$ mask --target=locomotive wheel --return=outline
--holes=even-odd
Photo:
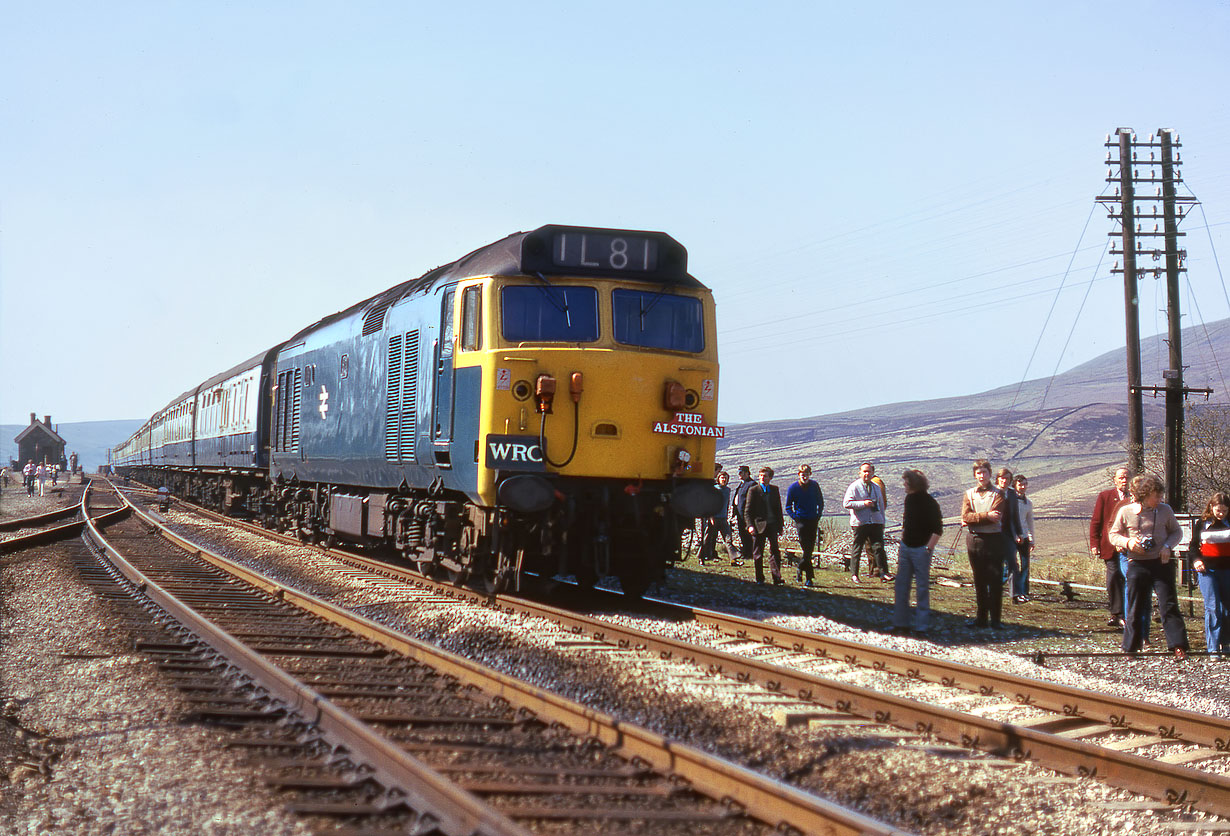
[[[582,561],[575,574],[576,581],[578,589],[589,590],[593,589],[598,580],[598,575],[593,566],[588,562]]]
[[[482,573],[482,582],[488,594],[496,595],[514,591],[517,568],[524,555],[523,549],[513,549],[505,545],[500,551],[494,571]]]
[[[511,578],[511,573],[499,573],[494,575],[488,575],[484,576],[484,585],[488,594],[495,595],[500,595],[510,591],[512,587]]]
[[[649,564],[649,555],[653,553],[650,544],[650,538],[641,532],[625,531],[615,542],[618,557],[617,574],[624,594],[631,598],[640,599],[648,589],[653,579]]]

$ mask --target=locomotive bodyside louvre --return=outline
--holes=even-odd
[[[434,385],[432,356],[438,331],[438,295],[406,297],[375,311],[377,304],[301,334],[279,352],[272,380],[270,431],[270,476],[277,479],[392,490],[402,485],[425,488],[437,474],[431,436],[424,430],[430,417]]]

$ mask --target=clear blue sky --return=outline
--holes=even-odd
[[[720,419],[729,423],[820,414],[894,401],[963,394],[1053,373],[1123,344],[1122,285],[1101,255],[1111,223],[1092,200],[1105,187],[1104,136],[1119,126],[1180,131],[1186,183],[1205,205],[1185,222],[1192,293],[1184,295],[1188,323],[1230,316],[1214,253],[1230,271],[1230,3],[1221,2],[831,3],[622,2],[618,4],[345,2],[5,2],[0,50],[0,422],[25,424],[31,411],[61,422],[144,417],[201,379],[266,348],[320,317],[517,230],[557,223],[663,230],[689,248],[691,271],[716,292],[722,365]],[[1162,285],[1149,279],[1141,290],[1142,335],[1164,330]],[[132,364],[123,379],[104,373],[121,362]]]

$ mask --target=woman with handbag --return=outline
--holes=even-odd
[[[1194,525],[1192,537],[1192,566],[1204,602],[1206,646],[1210,655],[1224,659],[1230,658],[1230,496],[1218,491],[1210,499],[1202,516]]]

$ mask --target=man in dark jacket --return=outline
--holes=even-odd
[[[1125,596],[1124,577],[1119,556],[1109,540],[1109,531],[1120,507],[1131,501],[1127,492],[1131,474],[1127,467],[1118,467],[1113,474],[1113,487],[1098,493],[1089,528],[1090,553],[1092,558],[1104,560],[1110,626],[1124,627]]]
[[[740,481],[732,490],[731,512],[734,520],[734,527],[738,533],[740,541],[740,556],[745,557],[751,553],[753,541],[743,521],[746,502],[747,493],[755,483],[750,474],[750,467],[745,465],[739,467],[738,472]],[[732,561],[732,566],[742,565],[742,560]]]
[[[780,554],[778,538],[783,529],[784,519],[780,493],[777,487],[770,484],[774,473],[771,467],[763,467],[759,473],[759,480],[747,491],[742,528],[748,532],[752,539],[752,547],[757,583],[763,584],[765,580],[763,569],[763,552],[767,541],[770,548],[770,569],[774,585],[783,584],[780,569]]]
[[[1004,537],[1003,554],[1004,558],[1003,575],[1003,582],[1007,583],[1014,570],[1019,572],[1019,564],[1017,564],[1018,545],[1022,534],[1019,510],[1019,498],[1013,486],[1013,474],[1011,470],[1002,466],[996,474],[996,486],[1005,499],[1003,510],[1002,530]]]

